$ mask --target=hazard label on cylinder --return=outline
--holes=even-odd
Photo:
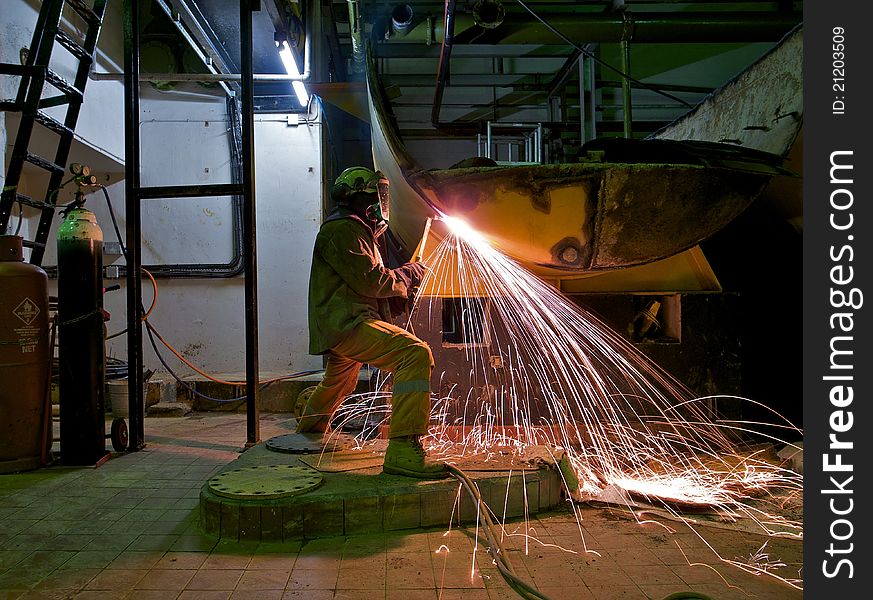
[[[40,310],[36,303],[29,298],[25,297],[25,299],[13,310],[13,314],[16,316],[27,325],[30,325],[33,320],[40,314]]]

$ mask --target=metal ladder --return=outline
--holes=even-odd
[[[58,192],[61,187],[87,82],[104,16],[107,0],[95,0],[92,7],[88,7],[83,0],[43,0],[25,64],[0,63],[0,74],[21,77],[15,100],[0,101],[0,111],[21,112],[21,119],[8,167],[0,201],[0,234],[7,230],[14,203],[29,206],[42,211],[34,240],[24,240],[25,247],[31,248],[30,264],[41,264],[54,215]],[[37,200],[17,192],[25,162],[29,163],[50,173],[44,200]],[[55,133],[59,139],[53,161],[30,152],[30,143],[35,123]],[[69,83],[48,67],[56,42],[78,60],[74,83]],[[69,6],[87,25],[83,41],[78,41],[59,28],[64,6]],[[62,122],[44,113],[41,109],[66,105],[66,113]],[[43,97],[44,84],[48,84],[60,94]]]

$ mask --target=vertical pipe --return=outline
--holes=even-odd
[[[258,324],[255,187],[253,75],[252,52],[252,0],[241,0],[240,5],[240,33],[242,113],[242,178],[244,207],[243,214],[243,223],[245,274],[245,307],[247,427],[247,436],[246,447],[250,447],[259,442],[259,413],[258,390],[259,371],[258,358]]]
[[[628,77],[622,77],[622,92],[623,106],[624,128],[624,137],[630,139],[632,136],[632,103],[631,86]],[[622,72],[629,77],[631,68],[630,61],[630,42],[627,40],[622,40],[621,44]]]
[[[588,60],[589,93],[589,103],[590,126],[589,139],[594,139],[597,137],[596,122],[596,96],[595,73],[595,60]]]
[[[492,152],[491,153],[492,140],[491,125],[491,121],[487,121],[487,126],[486,152],[485,156],[488,158],[491,158]]]
[[[580,148],[586,141],[586,113],[585,90],[585,70],[587,59],[583,54],[579,59],[578,63],[578,69],[579,89],[578,94],[579,98],[580,124]]]
[[[477,133],[477,157],[482,157],[482,135],[481,133]]]
[[[541,164],[543,161],[543,128],[541,123],[538,123],[536,131],[536,162]]]
[[[456,0],[445,0],[444,32],[439,61],[431,118],[432,126],[439,127],[439,117],[443,98],[444,90],[449,81],[450,67],[450,60],[453,43],[454,21],[454,16],[456,4]]]
[[[141,449],[144,443],[143,409],[144,395],[142,342],[141,273],[141,220],[139,192],[140,184],[140,131],[138,126],[140,111],[139,84],[140,50],[138,32],[139,0],[124,0],[123,9],[125,55],[124,60],[125,169],[125,189],[127,258],[127,336],[128,356],[129,450],[134,451]]]
[[[364,25],[361,18],[358,4],[358,0],[347,0],[347,4],[349,15],[349,22],[350,36],[352,47],[351,66],[351,70],[354,75],[360,76],[366,69],[366,59],[364,45]],[[309,32],[306,32],[308,40]]]

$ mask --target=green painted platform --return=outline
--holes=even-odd
[[[233,540],[297,540],[440,526],[448,527],[450,523],[476,524],[476,507],[454,478],[435,481],[423,481],[382,473],[381,460],[387,440],[371,442],[363,450],[351,451],[348,443],[328,444],[325,452],[313,451],[310,437],[301,436],[299,446],[310,448],[306,453],[278,452],[267,448],[267,440],[248,449],[212,479],[233,470],[286,465],[313,468],[321,473],[323,480],[319,485],[305,492],[282,498],[267,498],[243,494],[231,498],[214,493],[208,481],[200,491],[200,525],[206,533]],[[473,458],[452,461],[475,480],[485,501],[499,520],[514,519],[552,509],[565,502],[559,470],[546,466],[526,466],[517,459],[482,460]],[[253,470],[265,473],[284,473],[288,468]],[[287,436],[283,436],[282,445],[297,445]]]

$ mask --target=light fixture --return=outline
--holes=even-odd
[[[282,61],[286,71],[289,75],[300,76],[300,72],[294,57],[287,42],[276,42],[279,49],[279,55]],[[304,107],[308,106],[309,101],[309,97],[304,84],[301,80],[292,80],[292,86],[294,91],[300,104]]]

